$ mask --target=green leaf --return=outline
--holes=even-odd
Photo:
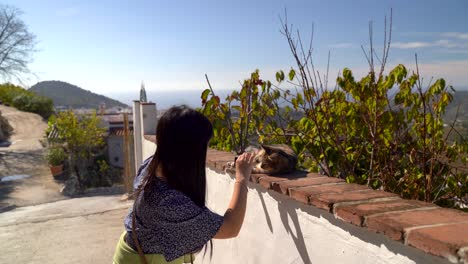
[[[214,102],[215,102],[214,106],[217,107],[218,107],[218,106],[220,103],[220,98],[218,96],[214,96],[216,97],[213,97]]]
[[[210,92],[210,89],[205,89],[202,93],[201,98],[202,100],[206,100],[207,99]]]
[[[284,79],[284,72],[281,70],[276,73],[276,79],[278,83],[279,81],[279,83],[283,81]]]
[[[296,74],[294,70],[295,69],[291,69],[289,73],[289,79],[291,82],[294,78]]]

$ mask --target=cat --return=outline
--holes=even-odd
[[[297,156],[293,149],[287,145],[283,144],[275,144],[271,145],[261,145],[260,149],[253,147],[248,147],[245,152],[250,152],[255,153],[254,166],[252,170],[252,174],[283,174],[288,173],[294,171],[296,166],[297,160]],[[235,168],[235,163],[233,162],[229,162],[227,167]]]

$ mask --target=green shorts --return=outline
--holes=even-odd
[[[118,264],[129,264],[140,263],[140,257],[138,253],[134,250],[125,242],[124,238],[126,234],[125,230],[120,237],[118,244],[117,244],[113,259],[113,263]],[[170,262],[167,262],[162,254],[144,254],[148,264],[175,264],[192,263],[195,259],[193,254],[187,254],[176,259]]]

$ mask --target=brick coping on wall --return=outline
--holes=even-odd
[[[420,201],[403,199],[395,194],[378,190],[373,190],[366,186],[355,184],[347,184],[344,180],[315,173],[297,171],[289,174],[272,176],[264,174],[252,174],[250,181],[259,185],[268,190],[272,190],[287,196],[299,202],[325,210],[344,221],[360,227],[366,228],[372,231],[385,234],[389,238],[417,248],[427,253],[446,258],[452,262],[459,262],[468,263],[468,213],[453,209],[442,208],[434,204]],[[232,153],[209,149],[207,155],[206,167],[220,173],[228,173],[233,179],[235,171],[226,167],[226,163],[233,161],[236,156]],[[144,135],[145,139],[155,143],[155,135]]]
[[[298,171],[290,174],[272,176],[261,174],[252,174],[250,181],[260,185],[264,188],[278,192],[302,203],[326,210],[341,220],[372,231],[384,234],[388,237],[419,249],[430,254],[446,258],[451,261],[468,263],[468,213],[453,209],[442,208],[434,204],[420,201],[402,199],[396,194],[372,189],[366,186],[355,184],[347,184],[344,180],[313,173]],[[227,173],[233,178],[235,171],[226,168],[226,163],[234,160],[235,155],[231,153],[210,149],[208,149],[206,167],[221,173]]]
[[[156,136],[154,135],[144,135],[144,138],[147,140],[152,142],[156,144]]]

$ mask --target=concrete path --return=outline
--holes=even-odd
[[[0,105],[0,110],[15,130],[10,139],[11,144],[7,147],[0,147],[0,240],[2,245],[0,249],[0,263],[112,263],[112,258],[116,244],[123,229],[123,219],[126,214],[131,202],[127,201],[120,201],[121,195],[88,197],[69,199],[59,192],[61,185],[54,180],[44,158],[45,150],[40,141],[44,138],[44,134],[47,124],[41,117],[35,114],[19,111],[14,108]]]
[[[45,150],[40,141],[44,139],[47,124],[39,115],[31,113],[20,111],[12,107],[0,105],[0,110],[3,116],[7,119],[14,130],[10,140],[11,144],[7,147],[0,147],[0,212],[4,211],[16,206],[24,206],[45,203],[59,200],[66,199],[59,191],[62,185],[56,182],[51,174],[46,161],[44,158]],[[23,175],[28,176],[24,178],[18,177]]]
[[[3,244],[0,248],[0,263],[112,263],[112,258],[116,244],[123,229],[123,219],[131,205],[132,201],[120,201],[121,195],[101,196],[78,198],[31,206],[22,207],[0,214],[0,240]]]

